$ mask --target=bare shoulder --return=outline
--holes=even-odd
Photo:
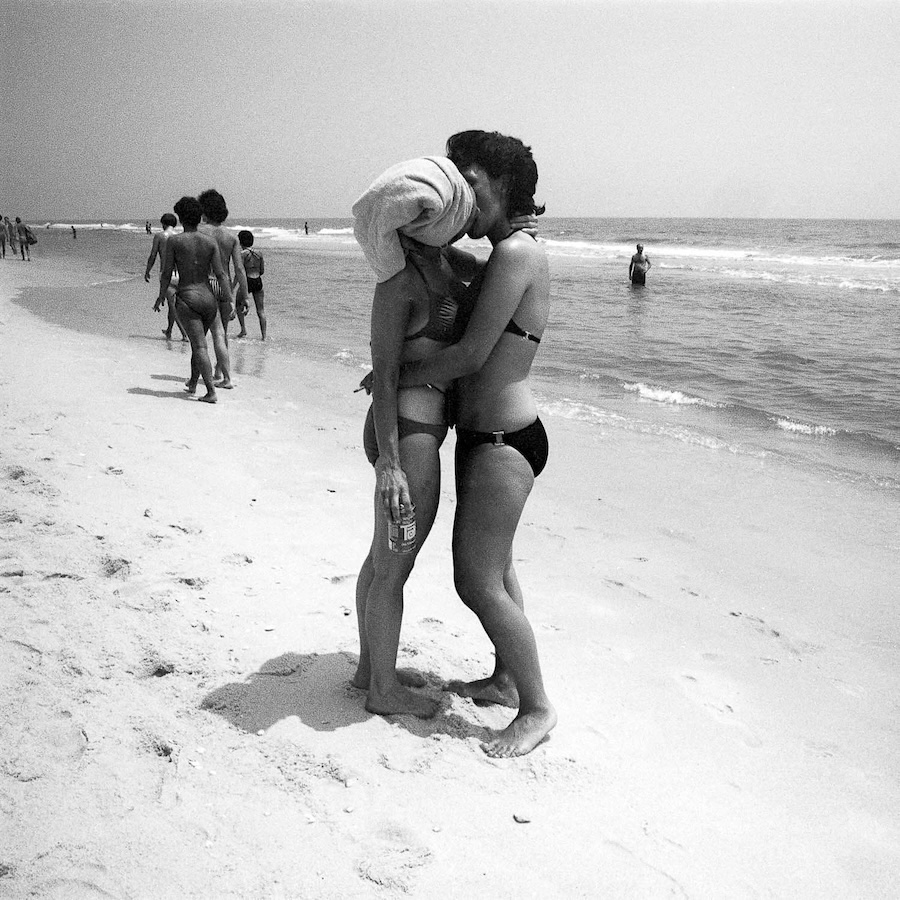
[[[514,233],[496,245],[492,252],[492,258],[502,265],[537,267],[546,266],[546,251],[541,243],[522,231]]]

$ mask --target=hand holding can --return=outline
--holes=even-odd
[[[388,526],[388,542],[390,550],[396,553],[410,553],[416,549],[416,531],[415,510],[414,506],[401,505],[399,522],[389,521]]]

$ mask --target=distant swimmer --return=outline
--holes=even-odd
[[[308,222],[305,221],[304,224],[304,231],[307,236],[309,232],[308,227]]]
[[[77,239],[77,233],[75,225],[71,225],[71,227],[72,235],[73,239]]]
[[[644,285],[646,282],[646,274],[652,265],[649,259],[644,252],[643,244],[638,243],[636,247],[637,251],[631,258],[629,269],[629,274],[632,284],[637,285]]]
[[[151,271],[158,255],[161,269],[163,265],[165,246],[168,239],[176,233],[177,217],[171,213],[164,213],[161,218],[162,232],[154,234],[150,254],[148,258],[144,277],[146,282],[150,281]],[[172,276],[165,300],[168,306],[168,315],[167,328],[162,330],[166,340],[171,340],[173,326],[177,324],[182,336],[182,341],[187,341],[188,337],[177,318],[176,307],[176,291],[178,284],[178,274],[176,270]],[[162,302],[159,298],[153,308],[156,313],[161,309]]]
[[[233,301],[230,283],[214,238],[197,230],[202,218],[200,203],[194,197],[182,197],[174,207],[185,231],[181,234],[176,234],[166,240],[158,301],[160,305],[165,299],[172,275],[177,268],[180,277],[176,297],[178,319],[188,333],[192,347],[191,374],[185,386],[189,393],[194,393],[201,376],[207,389],[206,395],[198,399],[213,404],[218,400],[207,345],[206,334],[218,319],[220,306],[210,287],[210,276],[215,277],[225,308],[224,313],[229,319],[233,314]]]
[[[147,234],[151,234],[151,226],[149,220],[146,220],[145,225],[145,229]]]
[[[265,269],[264,259],[261,252],[253,248],[254,236],[250,230],[242,230],[237,234],[242,250],[241,254],[247,281],[247,287],[249,292],[253,297],[260,326],[262,340],[266,340],[267,322],[264,307],[264,292],[262,279]],[[237,316],[239,320],[241,330],[237,337],[246,337],[245,317],[250,308],[245,300],[237,305]],[[239,284],[236,276],[232,285],[233,289]]]

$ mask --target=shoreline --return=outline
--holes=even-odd
[[[893,607],[900,576],[894,505],[864,489],[647,435],[550,419],[551,458],[527,505],[514,552],[559,724],[548,742],[520,760],[491,760],[478,749],[486,728],[503,727],[510,714],[441,693],[441,681],[478,675],[491,665],[490,649],[476,621],[454,596],[448,547],[452,514],[452,438],[444,448],[442,509],[408,587],[400,661],[423,672],[444,709],[430,722],[365,714],[362,695],[348,686],[356,650],[353,587],[370,535],[372,478],[359,439],[366,404],[348,401],[359,372],[335,362],[290,360],[303,374],[290,387],[248,374],[211,409],[180,395],[188,356],[163,352],[159,342],[128,342],[49,325],[10,301],[18,285],[65,282],[63,261],[39,260],[10,273],[0,264],[0,320],[5,349],[0,388],[0,606],[5,624],[0,670],[4,690],[0,763],[0,886],[14,898],[77,887],[114,896],[215,897],[536,896],[632,897],[889,896],[900,870],[896,652],[900,638]]]

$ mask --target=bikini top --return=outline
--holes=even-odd
[[[461,282],[451,276],[442,268],[440,248],[424,245],[404,235],[399,236],[408,261],[421,277],[429,302],[429,313],[427,323],[416,332],[404,337],[404,342],[424,337],[444,343],[456,343],[461,337],[467,324],[477,296]]]

